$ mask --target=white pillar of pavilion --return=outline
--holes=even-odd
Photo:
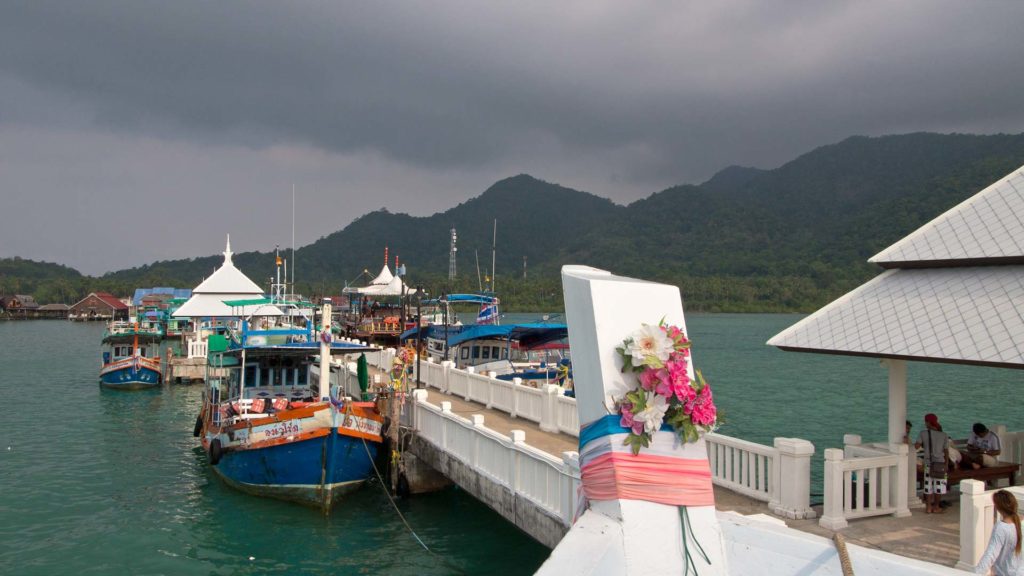
[[[907,364],[905,360],[889,359],[883,359],[881,363],[888,368],[889,395],[888,416],[888,441],[893,452],[899,454],[898,445],[903,443],[903,439],[906,434],[907,408]],[[915,497],[917,486],[916,467],[916,450],[908,448],[907,452],[906,473],[906,477],[896,480],[906,485],[907,505],[917,507],[921,502]],[[910,513],[906,510],[899,510],[896,516],[904,516]],[[912,443],[915,438],[909,438]]]
[[[640,500],[619,499],[608,501],[590,501],[590,508],[575,523],[537,574],[554,576],[610,574],[643,575],[687,573],[686,549],[690,549],[688,570],[707,576],[728,574],[724,541],[714,506],[687,506],[689,524],[685,533],[679,507]],[[634,385],[625,381],[621,369],[622,362],[616,350],[629,335],[644,324],[655,325],[662,321],[686,329],[678,287],[611,275],[605,271],[583,266],[564,266],[562,276],[570,343],[573,359],[574,383],[580,422],[584,426],[614,412],[614,400],[620,398]],[[654,440],[662,451],[675,451],[682,456],[707,458],[704,440],[689,444],[673,443],[674,434],[660,431]],[[707,560],[696,552],[695,538],[707,556]]]
[[[331,304],[327,302],[323,303],[321,318],[320,350],[319,367],[320,371],[319,378],[319,397],[321,401],[330,399],[331,349],[331,342],[332,338],[331,327]]]

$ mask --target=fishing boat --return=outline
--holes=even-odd
[[[332,355],[366,352],[377,349],[332,339],[328,319],[324,330],[314,330],[314,318],[285,319],[279,316],[262,318],[252,317],[241,320],[239,328],[223,336],[209,336],[208,364],[227,376],[210,376],[194,432],[199,437],[214,472],[229,485],[247,493],[303,503],[329,511],[341,495],[359,487],[373,474],[373,463],[382,441],[383,418],[374,403],[355,401],[329,389],[329,369],[321,371],[317,385],[312,382],[310,367],[319,359],[320,366],[330,366]],[[320,322],[331,317],[330,304],[325,302]]]
[[[156,387],[162,383],[161,360],[159,356],[159,347],[163,334],[158,323],[143,321],[137,322],[116,321],[109,323],[102,340],[102,363],[99,375],[100,384],[107,388],[131,390]]]

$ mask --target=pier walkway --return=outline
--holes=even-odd
[[[571,525],[578,501],[579,473],[576,435],[566,432],[565,416],[557,413],[564,396],[550,394],[555,390],[538,390],[429,362],[422,362],[421,388],[415,391],[403,421],[415,430],[412,453],[545,545],[554,547]],[[835,532],[820,525],[822,505],[809,506],[804,518],[785,517],[772,509],[781,497],[777,468],[784,466],[777,443],[774,454],[768,454],[768,448],[712,433],[708,439],[717,510],[746,516],[761,515],[800,531],[831,539]],[[956,566],[960,557],[960,505],[955,494],[945,497],[952,504],[941,514],[926,515],[913,497],[911,516],[883,515],[853,520],[841,531],[848,543],[948,566]],[[357,393],[355,364],[336,361],[332,371],[332,384]],[[377,373],[384,382],[391,358],[386,353],[370,361],[371,378]]]
[[[955,500],[941,515],[924,515],[922,509],[916,509],[912,516],[904,518],[885,516],[864,519],[852,522],[842,532],[847,542],[904,556],[954,567],[959,557],[959,508]],[[468,419],[475,415],[483,415],[486,427],[507,436],[514,430],[525,431],[525,443],[549,454],[554,458],[560,458],[563,452],[575,451],[578,446],[577,438],[568,434],[543,431],[537,423],[531,422],[456,396],[427,388],[427,400],[438,407],[443,402],[450,402],[452,414]],[[735,512],[742,515],[770,514],[768,504],[715,485],[716,508],[720,511]],[[818,518],[805,519],[779,519],[792,528],[831,539],[835,532],[819,526]],[[817,510],[820,516],[820,505]]]

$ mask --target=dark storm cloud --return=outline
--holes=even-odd
[[[22,160],[0,159],[0,187],[43,196],[70,189],[89,195],[111,194],[152,207],[157,187],[140,172],[130,184],[76,167],[90,138],[104,143],[113,159],[159,171],[171,166],[181,202],[209,197],[211,181],[226,189],[264,184],[279,190],[292,182],[317,190],[311,202],[344,197],[352,216],[381,206],[427,214],[474,195],[496,179],[523,171],[625,202],[673,184],[703,180],[730,163],[769,167],[850,135],[917,131],[1017,132],[1024,129],[1021,4],[1014,2],[653,2],[482,3],[256,2],[33,2],[0,5],[0,144]],[[325,234],[346,224],[345,217],[313,219],[310,227]],[[15,135],[40,147],[34,154],[10,140]],[[228,168],[246,174],[229,178]]]

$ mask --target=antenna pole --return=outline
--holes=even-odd
[[[495,264],[496,248],[496,231],[497,221],[498,220],[494,219],[494,223],[492,243],[492,264],[491,287],[491,291],[496,292]]]
[[[480,271],[479,261],[478,248],[475,251],[476,264],[476,268],[478,279],[478,290],[482,292],[482,283]]]

